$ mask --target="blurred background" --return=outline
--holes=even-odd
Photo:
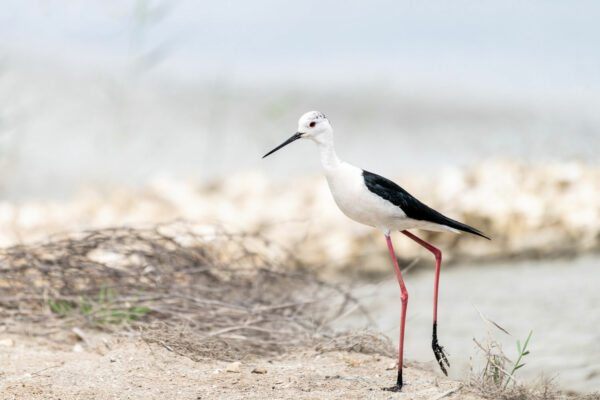
[[[431,205],[488,233],[494,240],[488,244],[466,236],[428,235],[448,253],[449,267],[442,275],[440,299],[440,341],[451,352],[455,377],[465,373],[474,350],[471,338],[486,332],[476,307],[516,336],[503,338],[508,349],[533,330],[531,359],[522,374],[532,379],[544,373],[566,388],[588,390],[600,387],[600,295],[592,283],[599,280],[600,218],[600,55],[598,49],[600,5],[592,1],[489,1],[378,1],[366,2],[301,1],[32,1],[4,0],[0,20],[0,242],[4,245],[39,239],[57,231],[130,223],[151,223],[178,218],[270,233],[302,255],[312,266],[335,279],[348,270],[359,283],[357,290],[376,317],[376,329],[396,338],[400,302],[383,240],[376,232],[344,219],[334,206],[320,173],[319,159],[311,143],[297,143],[265,161],[259,157],[294,133],[299,115],[314,108],[327,114],[335,130],[338,154],[347,161],[388,176]],[[407,279],[411,298],[406,357],[430,362],[427,339],[431,325],[432,257],[397,237],[403,261],[420,260]],[[349,319],[344,326],[361,326],[365,321]]]

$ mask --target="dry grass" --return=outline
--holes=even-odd
[[[523,384],[516,377],[522,359],[518,358],[515,362],[505,355],[502,346],[495,337],[494,331],[509,335],[507,331],[498,324],[485,316],[478,310],[483,321],[488,328],[486,337],[482,340],[472,339],[483,355],[485,363],[482,369],[477,373],[472,372],[468,384],[471,390],[484,398],[498,400],[573,400],[577,399],[586,400],[600,400],[600,394],[592,394],[586,395],[562,393],[554,384],[552,380],[542,377],[537,384]],[[526,341],[523,345],[519,342],[518,348],[522,355],[528,355],[529,352],[525,353]]]
[[[123,227],[63,235],[43,243],[10,247],[0,252],[0,318],[12,329],[23,323],[35,323],[36,329],[61,327],[82,326],[121,332],[140,332],[146,341],[159,343],[170,350],[195,359],[210,357],[224,359],[239,359],[245,354],[265,355],[278,353],[296,346],[309,344],[320,338],[329,340],[335,336],[328,330],[329,324],[356,302],[346,291],[335,285],[323,282],[302,271],[304,267],[285,250],[256,235],[234,235],[223,232],[199,233],[190,225],[179,222],[143,229],[136,229]]]
[[[256,235],[234,235],[221,231],[202,233],[195,227],[181,222],[141,229],[122,227],[55,236],[43,243],[15,246],[0,251],[0,326],[4,331],[21,333],[24,325],[37,335],[63,328],[84,327],[140,336],[147,342],[156,343],[172,352],[196,360],[211,358],[223,360],[239,360],[251,355],[275,355],[300,347],[315,346],[318,352],[344,351],[395,356],[394,347],[384,335],[367,332],[335,334],[330,330],[331,324],[343,315],[360,307],[344,288],[316,279],[286,250]],[[520,384],[512,377],[506,386],[512,363],[490,333],[486,340],[477,342],[488,362],[483,371],[472,376],[467,388],[485,398],[508,400],[549,400],[578,398],[561,394],[547,380],[532,388]],[[585,400],[600,400],[599,395],[588,395]],[[484,318],[489,327],[499,326]]]

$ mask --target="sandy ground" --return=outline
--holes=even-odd
[[[196,362],[184,356],[176,354],[157,344],[148,344],[136,338],[113,338],[94,333],[85,335],[85,341],[76,341],[73,334],[59,339],[40,338],[17,335],[0,335],[0,395],[2,399],[216,399],[472,399],[479,399],[458,382],[449,380],[421,366],[409,363],[404,372],[406,384],[403,393],[390,393],[380,389],[391,385],[395,379],[394,360],[385,356],[340,352],[319,353],[313,350],[300,351],[275,358],[241,359],[239,364],[210,360]]]

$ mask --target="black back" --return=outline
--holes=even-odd
[[[417,220],[426,221],[446,226],[483,237],[489,240],[483,233],[476,229],[460,222],[451,219],[422,203],[397,184],[379,175],[363,170],[363,178],[368,190],[382,198],[401,208],[404,213],[410,218]]]

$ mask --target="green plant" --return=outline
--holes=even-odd
[[[526,365],[520,361],[526,356],[530,354],[530,351],[526,349],[531,338],[533,332],[534,331],[530,330],[529,334],[522,347],[521,346],[520,340],[517,340],[517,347],[519,354],[517,359],[514,364],[509,376],[506,381],[505,388],[507,387],[511,379],[516,371]]]
[[[102,288],[94,301],[83,297],[80,307],[83,315],[91,322],[95,325],[119,324],[139,319],[151,311],[149,307],[129,304],[131,302],[119,298],[118,294],[114,289],[108,288]]]
[[[50,300],[49,299],[48,304],[52,311],[61,317],[63,317],[73,310],[74,307],[71,303],[64,300],[60,300],[54,301],[55,300]]]
[[[501,359],[497,356],[493,356],[492,362],[493,366],[493,379],[495,384],[500,385],[502,380],[500,373],[502,366]]]
[[[152,310],[147,306],[135,305],[130,304],[131,300],[120,298],[118,294],[114,289],[108,288],[101,288],[97,296],[92,298],[85,296],[81,296],[79,300],[75,303],[61,299],[47,301],[51,310],[62,318],[68,315],[76,317],[79,316],[83,318],[93,325],[119,324],[139,319],[143,317]]]
[[[493,330],[497,330],[509,336],[513,336],[508,331],[498,324],[488,318],[480,311],[476,308],[487,327],[487,337],[481,342],[473,338],[474,343],[484,352],[486,362],[481,372],[480,379],[485,386],[494,387],[499,390],[506,389],[512,379],[515,386],[519,386],[514,376],[517,371],[526,365],[523,361],[524,357],[530,354],[528,346],[533,333],[531,329],[522,346],[520,339],[516,341],[518,353],[517,359],[514,362],[504,355],[501,343],[494,337]],[[512,364],[512,369],[509,368]]]

